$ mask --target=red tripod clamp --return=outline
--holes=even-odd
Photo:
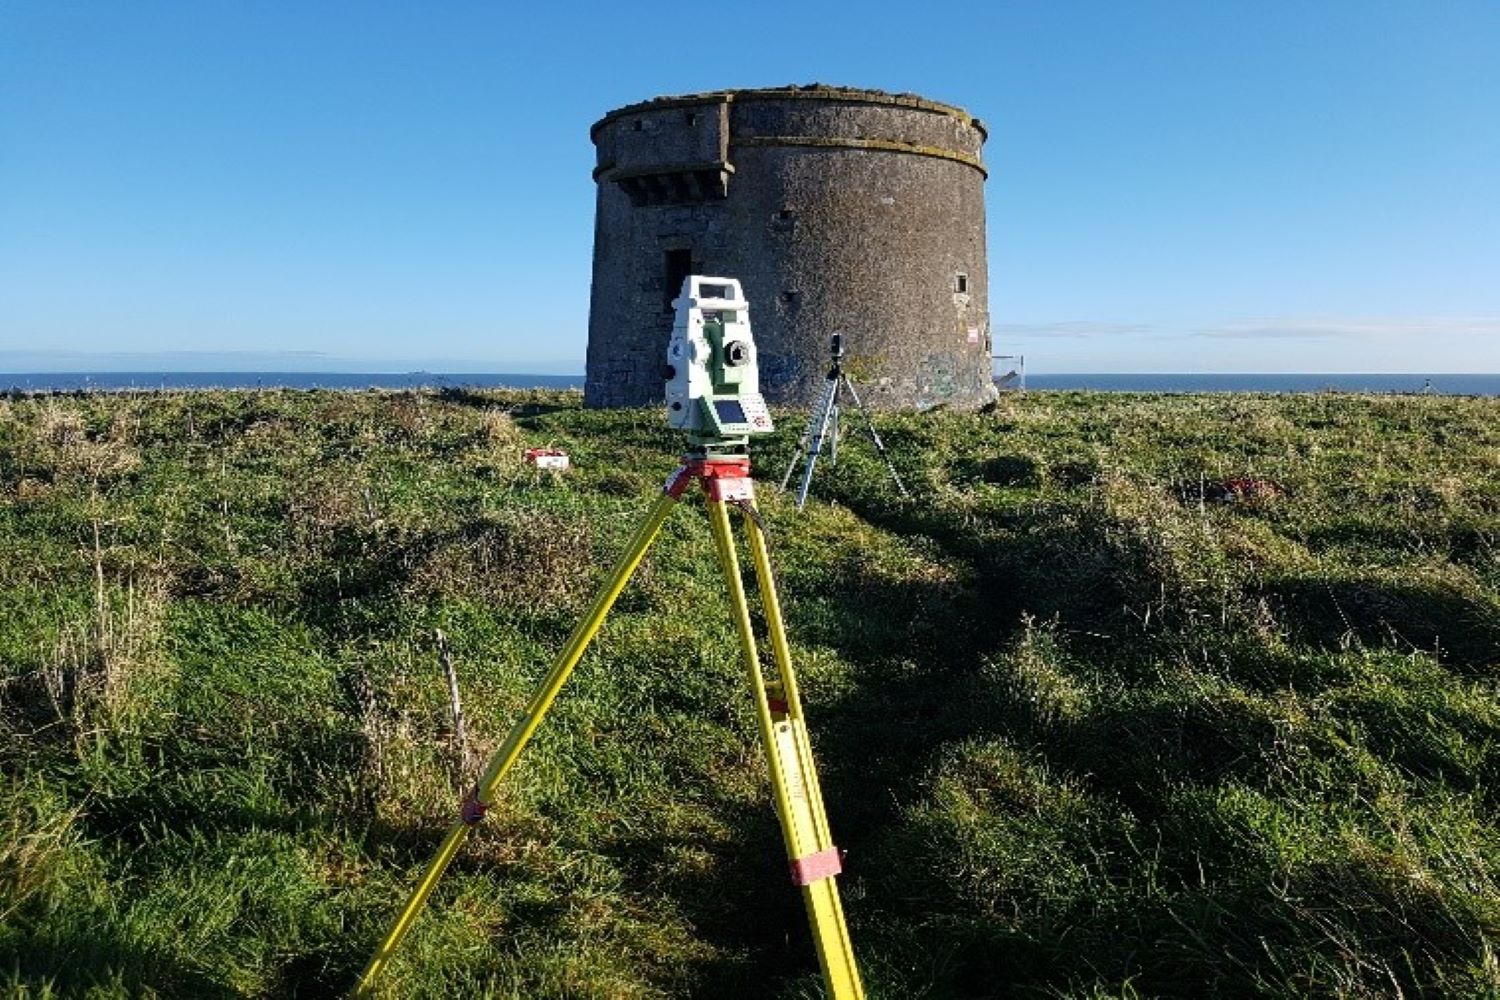
[[[754,498],[753,483],[750,477],[751,464],[748,456],[704,457],[689,456],[667,481],[663,491],[679,499],[692,480],[698,480],[711,500],[722,502],[748,501]]]

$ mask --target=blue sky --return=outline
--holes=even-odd
[[[997,352],[1026,353],[1031,371],[1500,371],[1500,4],[1493,0],[1116,2],[680,4],[335,3],[0,0],[0,370],[102,366],[582,369],[594,206],[588,126],[608,109],[660,94],[817,81],[917,93],[965,107],[988,123],[990,298]]]

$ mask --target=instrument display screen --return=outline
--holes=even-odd
[[[740,402],[736,400],[715,400],[713,404],[717,417],[721,424],[743,424],[748,420]]]

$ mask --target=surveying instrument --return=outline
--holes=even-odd
[[[687,433],[689,448],[588,610],[502,744],[460,806],[459,813],[400,914],[361,975],[354,995],[369,996],[380,974],[415,921],[450,862],[495,799],[498,786],[538,727],[677,502],[695,481],[701,487],[741,647],[793,883],[801,888],[829,1000],[856,1000],[864,995],[834,877],[841,872],[841,855],[831,839],[804,718],[783,619],[750,476],[749,436],[773,431],[772,420],[758,388],[758,370],[745,299],[736,279],[687,276],[678,299],[665,370],[668,424]],[[767,672],[759,654],[728,508],[738,508],[757,582],[773,668]]]
[[[805,463],[796,498],[796,506],[799,511],[804,507],[817,461],[825,442],[829,442],[829,466],[836,466],[841,433],[839,396],[845,391],[864,417],[866,428],[897,489],[904,499],[910,498],[869,415],[842,365],[843,354],[841,333],[833,333],[831,340],[832,365],[826,377],[824,390],[780,484],[780,490],[784,493],[799,463]]]

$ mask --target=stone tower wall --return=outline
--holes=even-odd
[[[830,334],[843,332],[848,365],[869,405],[877,407],[976,406],[992,399],[983,196],[982,125],[957,109],[912,97],[825,88],[737,91],[658,100],[612,112],[594,126],[598,189],[586,399],[593,406],[645,405],[662,400],[662,358],[673,319],[669,303],[684,272],[739,277],[744,287],[759,350],[763,390],[773,402],[806,404],[815,399],[827,369]]]

